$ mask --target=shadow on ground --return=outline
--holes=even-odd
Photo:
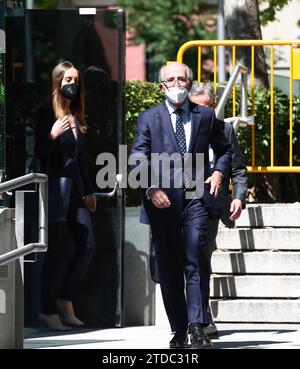
[[[99,331],[99,329],[93,329],[84,327],[86,328],[77,328],[70,331],[66,331],[62,332],[58,331],[53,331],[47,328],[26,328],[24,334],[24,348],[30,349],[67,346],[78,345],[78,344],[83,345],[112,342],[116,342],[125,341],[122,339],[104,339],[85,339],[83,335],[86,333],[90,333],[94,331]],[[81,335],[81,338],[76,337],[77,335]],[[67,334],[69,338],[64,338]],[[69,337],[72,335],[73,339]],[[53,339],[50,338],[53,337]]]
[[[256,333],[265,333],[280,334],[297,332],[298,331],[294,329],[290,330],[286,330],[270,329],[239,329],[235,330],[219,330],[219,335],[223,337],[224,336],[232,335],[233,334]]]

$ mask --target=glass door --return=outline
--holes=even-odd
[[[89,126],[87,137],[87,151],[88,165],[95,192],[101,191],[96,184],[96,175],[100,168],[96,164],[96,157],[103,152],[110,152],[118,159],[118,148],[124,141],[124,127],[122,95],[122,88],[124,76],[124,37],[125,29],[124,12],[117,10],[96,10],[91,14],[80,14],[79,10],[21,10],[17,13],[7,13],[5,24],[5,29],[7,36],[7,51],[5,63],[6,91],[5,107],[6,111],[6,163],[6,174],[8,178],[14,178],[27,173],[33,169],[33,160],[35,128],[34,116],[37,108],[48,99],[51,88],[51,71],[58,62],[69,59],[80,70],[85,87],[86,113],[86,120]],[[119,190],[119,195],[114,198],[99,201],[98,209],[93,219],[97,245],[96,251],[80,290],[75,306],[79,316],[91,325],[123,326],[123,265],[124,219],[123,194]],[[44,255],[38,255],[37,263],[25,263],[25,317],[28,325],[34,324],[38,316],[39,304],[40,259]],[[28,237],[32,241],[35,236],[31,221],[28,227]],[[14,206],[12,198],[10,206]]]

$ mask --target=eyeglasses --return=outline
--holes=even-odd
[[[161,82],[167,85],[167,86],[171,86],[175,84],[176,81],[180,86],[186,84],[188,81],[188,79],[184,77],[180,77],[174,78],[176,77],[171,77],[167,79]]]

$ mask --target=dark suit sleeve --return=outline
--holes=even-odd
[[[141,173],[147,174],[147,181],[141,184],[142,189],[145,190],[151,186],[155,186],[159,187],[157,182],[154,178],[151,178],[151,137],[149,126],[149,123],[147,118],[149,113],[141,113],[138,118],[135,131],[135,137],[132,145],[131,154],[131,159],[137,164],[130,164],[131,168],[139,167]],[[145,179],[145,174],[142,178]],[[153,177],[153,172],[152,176]]]
[[[232,153],[231,146],[224,134],[224,129],[223,131],[222,126],[214,114],[211,123],[211,128],[210,143],[213,150],[216,156],[216,162],[213,171],[217,170],[222,172],[226,178],[230,173],[231,162],[232,158]]]
[[[233,128],[231,124],[230,135],[230,139],[232,150],[231,178],[232,178],[234,194],[234,198],[241,200],[245,207],[245,203],[248,185],[247,170],[243,157],[242,153]],[[227,124],[229,123],[224,123]]]
[[[147,158],[150,158],[151,145],[151,141],[150,132],[147,119],[144,112],[140,114],[137,120],[135,131],[135,137],[132,146],[131,154],[143,153]]]

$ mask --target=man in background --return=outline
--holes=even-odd
[[[232,154],[230,177],[234,192],[223,201],[224,206],[223,211],[220,217],[215,216],[211,216],[209,222],[207,242],[207,249],[208,253],[207,257],[210,264],[212,253],[216,248],[216,239],[219,223],[219,219],[228,227],[233,227],[235,221],[240,217],[242,210],[245,206],[246,196],[248,186],[247,175],[247,171],[239,144],[238,144],[232,124],[219,120],[218,121],[224,131],[224,135],[229,143],[231,144]],[[189,99],[193,102],[200,105],[214,108],[215,102],[215,91],[212,85],[208,82],[202,82],[200,83],[194,82],[189,92]],[[211,267],[210,272],[204,284],[203,288],[208,308],[208,315],[210,322],[209,326],[204,327],[204,332],[211,338],[218,338],[219,336],[217,328],[214,322],[209,304],[209,284],[211,272]],[[209,157],[211,169],[214,167],[214,156],[211,148]],[[229,183],[225,181],[223,185],[228,187]]]

